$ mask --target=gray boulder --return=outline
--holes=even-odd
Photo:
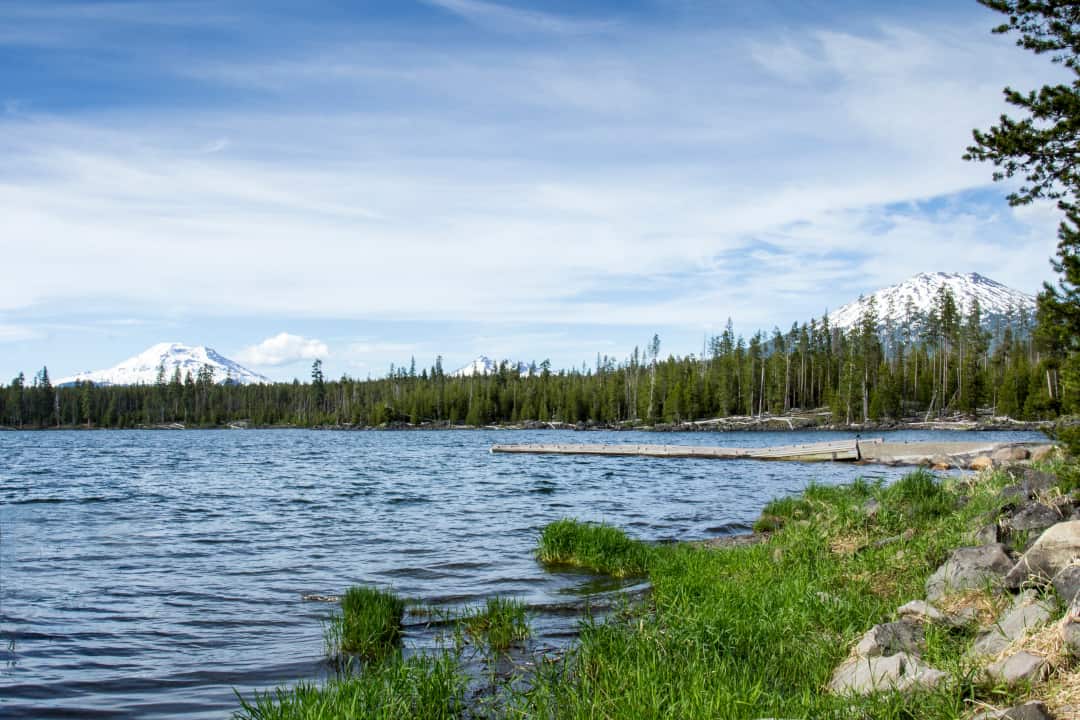
[[[1080,565],[1073,564],[1064,568],[1053,577],[1052,584],[1061,604],[1066,606],[1073,605],[1080,591]]]
[[[1006,534],[1012,545],[1020,550],[1028,549],[1045,530],[1067,519],[1061,509],[1035,502],[1029,502],[1015,511],[1011,516],[1004,520]],[[1065,507],[1067,513],[1072,507]]]
[[[927,600],[935,602],[948,594],[971,589],[980,589],[989,585],[1000,585],[1003,578],[1014,565],[1007,552],[1005,546],[999,543],[994,543],[986,545],[960,548],[953,551],[947,561],[932,574],[926,583]]]
[[[923,627],[915,622],[902,619],[898,621],[876,625],[866,632],[856,647],[855,651],[857,655],[864,657],[887,656],[903,652],[917,655],[925,638]]]
[[[1064,646],[1068,654],[1074,657],[1080,657],[1080,618],[1070,615],[1062,622],[1060,630]]]
[[[1049,668],[1045,658],[1026,651],[1020,651],[987,666],[986,672],[992,679],[1011,686],[1022,683],[1036,683],[1046,678]]]
[[[981,656],[995,656],[1024,635],[1026,631],[1048,621],[1052,615],[1052,609],[1047,602],[1038,600],[1037,595],[1034,591],[1027,591],[1017,597],[1010,609],[994,624],[980,632],[972,646],[971,654]]]
[[[858,657],[847,660],[836,669],[828,689],[838,695],[861,695],[894,690],[904,690],[933,687],[946,680],[949,675],[921,663],[916,656],[905,653],[900,653],[890,656]]]
[[[1030,468],[1024,468],[1021,479],[1022,486],[1029,497],[1034,497],[1039,494],[1048,490],[1057,485],[1059,479],[1052,474]]]
[[[971,720],[1054,720],[1054,717],[1043,703],[1038,701],[1029,701],[1029,702],[1004,710],[984,711],[972,716]]]
[[[1009,572],[1005,579],[1006,587],[1018,588],[1026,582],[1047,583],[1064,568],[1080,557],[1080,519],[1057,523],[1045,531]]]
[[[1030,532],[1035,531],[1040,533],[1050,527],[1065,520],[1058,508],[1048,506],[1040,503],[1032,502],[1020,508],[1006,521],[1010,530],[1020,532]]]
[[[973,544],[980,545],[993,544],[998,542],[1002,539],[1000,535],[998,522],[994,521],[983,526],[973,533],[968,534],[969,539]]]
[[[1028,499],[1026,493],[1020,483],[1003,487],[998,493],[998,497],[1004,501],[1010,506],[1014,507],[1024,502]]]

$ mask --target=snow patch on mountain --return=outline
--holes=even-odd
[[[872,298],[881,324],[891,321],[894,326],[904,324],[909,312],[925,317],[934,307],[936,299],[942,287],[947,287],[951,292],[958,308],[965,313],[971,309],[974,300],[978,300],[983,320],[988,323],[997,318],[1019,315],[1021,308],[1031,314],[1035,308],[1035,298],[977,273],[953,273],[936,272],[918,274],[901,283],[883,289],[843,306],[828,315],[832,327],[849,328],[857,324]]]
[[[188,371],[195,378],[204,365],[213,368],[215,383],[231,382],[245,384],[271,383],[270,379],[249,369],[205,346],[190,346],[179,343],[159,343],[109,369],[84,372],[55,381],[57,385],[89,381],[97,385],[150,385],[156,383],[159,369],[163,364],[167,383],[173,378],[175,371],[179,369],[181,378],[185,378]]]
[[[485,355],[481,355],[465,366],[450,373],[451,377],[468,377],[493,374],[497,373],[502,363],[506,362],[510,369],[522,376],[530,376],[530,365],[525,363],[506,360],[496,361]]]

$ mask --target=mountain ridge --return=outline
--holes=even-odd
[[[969,312],[974,300],[978,299],[983,320],[985,324],[1017,314],[1023,309],[1032,315],[1036,306],[1034,297],[977,273],[922,272],[899,283],[883,288],[844,305],[828,314],[830,325],[846,329],[855,326],[873,298],[880,325],[890,322],[897,326],[903,324],[911,310],[925,317],[934,308],[935,300],[942,287],[947,287],[951,292],[959,310],[964,313]]]
[[[166,382],[170,381],[178,368],[183,379],[189,371],[194,378],[203,366],[213,367],[215,383],[232,382],[242,384],[272,383],[270,379],[243,366],[206,346],[190,346],[176,342],[163,342],[154,345],[142,352],[108,369],[83,372],[57,380],[55,384],[60,386],[89,381],[97,385],[148,385],[156,383],[159,369],[164,364]]]

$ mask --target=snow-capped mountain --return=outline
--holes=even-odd
[[[936,272],[918,274],[901,283],[883,289],[843,306],[829,314],[830,324],[835,327],[849,328],[858,322],[869,302],[873,298],[877,315],[883,325],[888,319],[898,326],[904,322],[909,310],[924,316],[934,308],[936,298],[942,286],[949,288],[959,310],[966,313],[972,305],[973,300],[978,300],[984,322],[1016,314],[1023,308],[1033,314],[1035,306],[1034,297],[976,273],[950,273]]]
[[[502,361],[497,361],[490,358],[485,355],[481,355],[467,365],[449,374],[454,377],[469,377],[477,375],[485,375],[497,373],[502,362],[506,362],[511,370],[516,370],[521,376],[528,376],[530,373],[530,367],[527,363],[504,360]]]
[[[183,379],[189,371],[196,378],[203,365],[213,368],[215,382],[223,383],[228,381],[243,384],[271,383],[270,379],[252,371],[204,346],[189,346],[178,343],[159,343],[109,369],[84,372],[55,381],[57,385],[71,384],[80,381],[89,381],[99,385],[119,385],[154,384],[157,380],[159,367],[164,365],[166,381],[170,381],[178,368]]]

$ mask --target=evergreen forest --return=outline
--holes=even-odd
[[[211,427],[241,422],[256,426],[334,426],[483,425],[530,422],[623,426],[674,424],[737,416],[766,416],[813,410],[834,424],[860,424],[918,418],[989,415],[1022,420],[1050,419],[1078,412],[1078,393],[1059,373],[1069,349],[1059,333],[1041,331],[1038,319],[1021,309],[986,322],[978,305],[962,308],[944,287],[927,314],[905,307],[902,322],[880,321],[878,309],[869,301],[857,325],[847,329],[830,327],[827,317],[745,338],[734,333],[730,318],[723,333],[708,339],[702,356],[663,355],[658,335],[623,359],[597,356],[594,366],[555,371],[546,360],[523,373],[505,364],[491,374],[461,377],[444,372],[441,357],[431,367],[418,369],[415,360],[378,379],[325,379],[320,360],[314,363],[309,381],[242,386],[214,377],[211,367],[183,376],[160,369],[154,385],[96,386],[88,382],[54,388],[44,367],[29,381],[21,374],[0,390],[0,425],[17,428],[71,427],[124,428],[177,424]]]

